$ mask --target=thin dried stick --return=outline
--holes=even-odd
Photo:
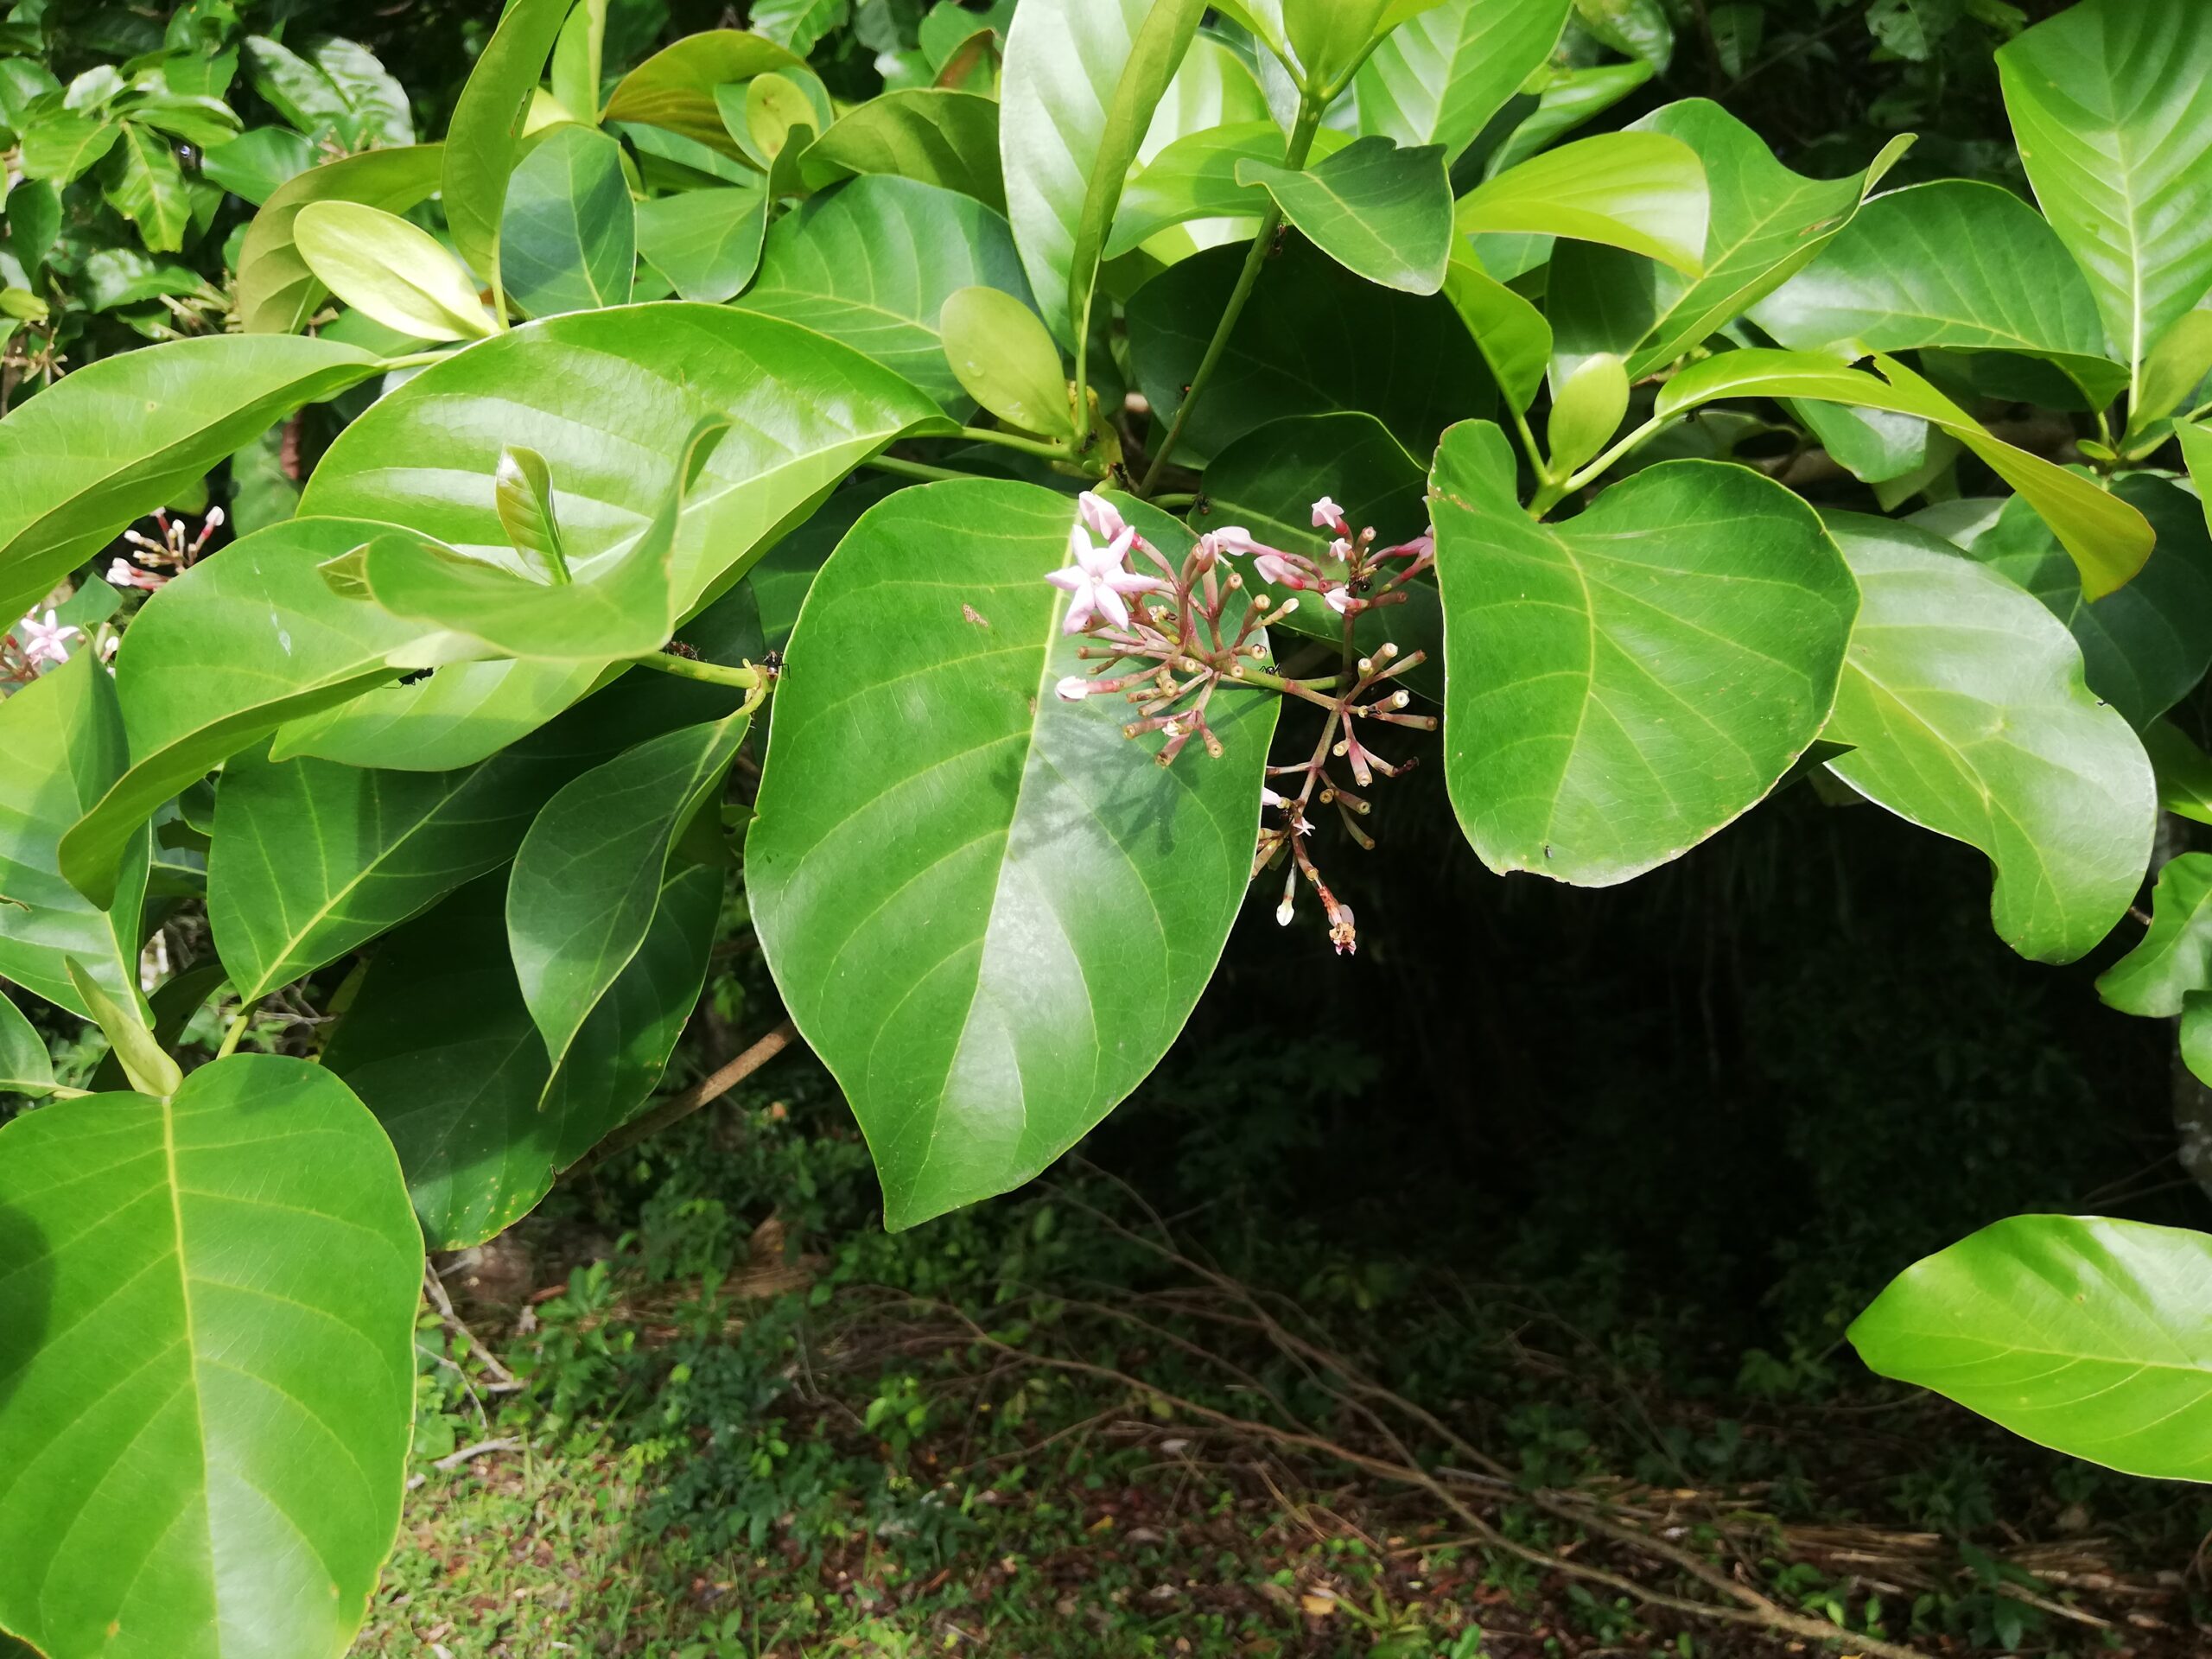
[[[717,1100],[797,1040],[798,1033],[788,1019],[700,1083],[613,1134],[573,1167],[572,1174],[588,1173]]]

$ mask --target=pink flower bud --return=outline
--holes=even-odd
[[[1082,522],[1098,537],[1111,541],[1122,535],[1127,528],[1126,521],[1114,506],[1095,493],[1084,492],[1079,496],[1078,504]]]
[[[1078,702],[1089,696],[1092,689],[1092,682],[1084,676],[1070,676],[1060,679],[1056,685],[1056,694],[1062,701]]]

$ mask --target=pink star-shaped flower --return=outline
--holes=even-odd
[[[1084,632],[1096,617],[1103,616],[1117,627],[1128,628],[1131,619],[1123,595],[1165,590],[1166,584],[1157,579],[1137,575],[1127,568],[1126,558],[1135,539],[1134,531],[1126,527],[1103,548],[1094,544],[1084,525],[1079,523],[1071,530],[1070,549],[1072,563],[1048,575],[1047,581],[1071,595],[1062,632],[1070,634]]]
[[[67,663],[69,654],[66,641],[73,637],[82,638],[81,631],[73,626],[59,624],[56,613],[48,608],[41,623],[35,612],[26,615],[12,632],[26,660],[33,664],[42,662],[58,665]]]
[[[1315,529],[1327,528],[1338,530],[1339,533],[1344,533],[1343,528],[1344,521],[1342,508],[1330,497],[1325,495],[1313,504],[1312,522]]]
[[[1119,537],[1127,527],[1125,520],[1115,507],[1096,493],[1086,491],[1078,497],[1079,513],[1084,524],[1097,536],[1109,542]]]

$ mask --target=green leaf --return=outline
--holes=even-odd
[[[1195,38],[1156,107],[1137,152],[1138,162],[1147,166],[1161,153],[1184,138],[1225,125],[1272,119],[1268,99],[1252,67],[1234,46],[1215,34],[1202,30]],[[1332,137],[1346,142],[1351,135],[1332,132]]]
[[[1661,0],[1574,0],[1575,10],[1584,28],[1599,41],[1618,52],[1648,63],[1656,73],[1664,73],[1671,63],[1675,42],[1674,29]]]
[[[583,0],[572,10],[556,41],[549,78],[554,97],[571,118],[594,128],[601,118],[604,41],[610,0]]]
[[[1862,175],[1831,181],[1808,179],[1779,164],[1764,140],[1708,99],[1690,99],[1664,106],[1636,122],[1630,131],[1673,137],[1690,146],[1700,160],[1710,188],[1710,215],[1702,251],[1703,274],[1692,278],[1640,264],[1618,251],[1580,245],[1561,248],[1554,261],[1548,310],[1563,352],[1576,356],[1603,349],[1624,355],[1632,381],[1666,365],[1726,327],[1817,257],[1910,142],[1908,137],[1892,140]]]
[[[133,121],[122,123],[118,142],[105,162],[104,195],[118,213],[137,224],[147,248],[156,252],[181,250],[192,211],[184,178],[167,137]]]
[[[116,682],[133,763],[61,841],[61,868],[73,886],[99,904],[110,902],[120,857],[156,810],[228,757],[259,742],[284,721],[344,701],[399,671],[390,663],[419,641],[424,631],[363,603],[334,596],[315,567],[387,531],[384,524],[301,517],[241,539],[170,582],[136,614],[117,660]]]
[[[238,312],[246,333],[294,334],[307,324],[327,293],[296,246],[296,225],[302,210],[315,201],[347,201],[397,213],[413,207],[437,191],[443,157],[442,146],[427,145],[364,153],[307,170],[276,189],[249,226],[238,259]]]
[[[749,718],[741,711],[718,721],[652,738],[579,778],[554,797],[535,819],[517,856],[505,900],[508,939],[524,999],[556,1069],[563,1064],[585,1022],[644,944],[680,837],[696,812],[715,810],[726,773],[747,732]]]
[[[35,278],[41,273],[59,238],[61,214],[60,192],[52,183],[26,178],[6,193],[5,206],[9,246],[27,275]]]
[[[1440,297],[1406,296],[1364,283],[1300,238],[1294,238],[1265,267],[1203,398],[1186,425],[1179,455],[1201,465],[1244,433],[1275,417],[1350,408],[1371,412],[1417,454],[1432,451],[1440,429],[1459,416],[1491,406],[1489,375],[1473,343],[1450,304]],[[1128,303],[1129,346],[1135,370],[1160,430],[1173,421],[1237,280],[1248,250],[1234,245],[1213,249],[1176,264],[1143,287]]]
[[[448,664],[424,678],[375,686],[323,713],[294,718],[278,729],[271,758],[319,757],[347,765],[415,771],[448,771],[476,764],[531,734],[587,695],[606,671],[601,662],[478,661]]]
[[[1392,0],[1274,0],[1283,17],[1283,31],[1307,83],[1315,89],[1335,86],[1357,66],[1371,42],[1384,30],[1383,17]]]
[[[2202,1428],[2212,1403],[2212,1350],[2202,1310],[2202,1287],[2212,1272],[2212,1238],[2197,1232],[2111,1219],[2041,1215],[2003,1219],[1905,1270],[1849,1328],[1850,1340],[1876,1373],[1935,1390],[2034,1442],[2135,1475],[2202,1480],[2212,1468],[2212,1450]]]
[[[756,76],[740,88],[718,88],[717,103],[725,124],[747,159],[768,172],[795,141],[803,148],[810,146],[820,121],[811,100],[796,81],[773,72]]]
[[[1287,417],[1260,426],[1232,443],[1206,468],[1202,499],[1189,515],[1190,527],[1202,531],[1241,525],[1261,543],[1312,558],[1330,575],[1342,576],[1342,564],[1330,552],[1334,532],[1313,526],[1311,505],[1325,494],[1337,501],[1355,530],[1373,526],[1385,547],[1411,539],[1427,528],[1427,470],[1378,420],[1363,413],[1340,412]],[[1354,643],[1363,654],[1372,655],[1387,640],[1406,653],[1424,649],[1429,660],[1402,674],[1400,683],[1440,702],[1443,686],[1443,636],[1440,599],[1433,585],[1418,581],[1407,588],[1405,603],[1363,611],[1354,620]],[[1269,626],[1338,644],[1343,639],[1342,620],[1321,604],[1303,604],[1289,614],[1272,619]],[[1290,592],[1272,588],[1248,568],[1243,573],[1248,588],[1281,601]]]
[[[0,975],[74,1014],[90,1020],[92,1011],[75,989],[67,965],[73,958],[112,998],[132,1002],[138,992],[139,925],[148,870],[148,838],[141,833],[126,850],[111,907],[95,908],[61,876],[60,836],[128,769],[128,738],[112,681],[91,652],[79,652],[67,664],[48,672],[0,702]]]
[[[1408,20],[1383,39],[1357,73],[1354,83],[1359,130],[1409,145],[1440,143],[1453,162],[1551,55],[1572,5],[1569,0],[1454,0]]]
[[[729,425],[726,419],[707,416],[676,450],[674,472],[646,528],[620,551],[573,566],[570,580],[551,583],[402,532],[378,536],[360,550],[357,571],[371,598],[392,615],[482,643],[491,655],[577,662],[601,662],[658,653],[667,643],[694,593],[676,581],[676,539],[688,488]],[[501,493],[495,480],[495,512]]]
[[[51,1064],[43,1039],[12,1001],[0,994],[0,1093],[41,1094],[50,1091],[55,1084]]]
[[[954,293],[974,286],[1000,291],[1001,299],[1027,311],[1027,283],[1005,219],[970,197],[906,179],[870,175],[855,179],[779,219],[768,236],[757,283],[741,302],[745,308],[786,319],[847,345],[904,377],[955,414],[968,413],[962,382],[948,365],[939,315]],[[1049,352],[1059,405],[1067,402],[1057,349]]]
[[[849,0],[758,0],[749,10],[748,26],[797,53],[805,55],[826,35],[847,22]]]
[[[1077,433],[1070,387],[1057,345],[1033,309],[1016,296],[995,288],[973,286],[957,289],[944,300],[940,319],[943,353],[957,381],[977,403],[1017,429],[1050,437],[1071,440]]]
[[[296,216],[293,232],[298,250],[316,278],[343,301],[381,323],[405,335],[431,340],[483,338],[493,333],[495,326],[467,271],[429,233],[397,215],[353,202],[320,201],[307,204]]]
[[[966,194],[1003,215],[1007,207],[999,149],[999,105],[995,99],[950,89],[910,88],[883,93],[847,111],[822,133],[801,162],[807,181],[819,188],[846,175],[892,175]]]
[[[2196,305],[2212,284],[2212,245],[2196,228],[2212,213],[2212,35],[2190,0],[2088,0],[2017,36],[1996,53],[1999,75],[2024,166],[2043,209],[2088,279],[2116,356],[2133,371],[2164,328]]]
[[[1453,207],[1442,146],[1402,149],[1387,138],[1366,137],[1304,169],[1295,170],[1266,162],[1244,160],[1236,165],[1238,184],[1263,186],[1294,226],[1341,264],[1370,282],[1415,294],[1433,294],[1440,288],[1454,242]]]
[[[1626,63],[1605,63],[1577,67],[1554,67],[1539,91],[1537,105],[1513,128],[1484,162],[1485,175],[1494,175],[1543,150],[1646,85],[1655,73],[1648,63],[1640,60]]]
[[[2140,731],[2191,691],[2212,665],[2212,545],[2200,501],[2164,480],[2138,473],[2118,480],[2113,493],[2143,513],[2156,534],[2156,548],[2139,575],[2125,587],[2091,603],[2084,594],[2079,570],[2024,498],[2014,497],[1971,548],[1972,555],[2037,596],[2069,627],[2082,652],[2090,689]]]
[[[516,168],[509,187],[500,228],[503,281],[512,301],[533,316],[629,303],[636,257],[635,218],[619,141],[593,130],[570,125],[554,130]]]
[[[313,167],[315,152],[308,138],[286,128],[271,126],[253,129],[202,156],[201,171],[204,177],[257,207],[264,203],[285,183]]]
[[[715,88],[772,72],[805,71],[804,60],[764,36],[737,29],[718,29],[686,36],[646,60],[619,82],[603,112],[603,121],[632,123],[664,129],[734,157],[742,153],[723,124],[715,95]]]
[[[1275,699],[1223,694],[1208,713],[1228,752],[1216,761],[1193,749],[1167,771],[1125,739],[1109,699],[1064,702],[1052,686],[1080,668],[1048,575],[1065,561],[1076,508],[1066,497],[1028,485],[976,480],[902,490],[864,516],[817,577],[790,648],[747,858],[747,899],[791,1015],[852,1101],[885,1184],[887,1225],[900,1229],[1025,1181],[1062,1153],[1141,1080],[1168,1047],[1212,971],[1249,878]],[[1189,545],[1175,522],[1130,503],[1122,509],[1173,558]]]
[[[108,995],[80,963],[71,957],[64,963],[78,1000],[89,1010],[92,1020],[105,1034],[130,1088],[164,1101],[175,1094],[182,1084],[183,1073],[175,1060],[161,1047],[138,1014],[136,995],[128,1009]]]
[[[157,130],[203,151],[225,147],[239,136],[242,124],[235,112],[219,99],[210,96],[169,93],[133,95],[118,103],[117,110],[132,121]]]
[[[569,10],[571,0],[512,0],[468,76],[448,125],[440,188],[448,226],[461,257],[489,283],[496,297],[504,289],[500,243],[501,219],[511,180],[520,157],[522,128],[535,92]]]
[[[721,906],[723,871],[694,866],[672,874],[663,887],[644,944],[578,1033],[564,1066],[555,1075],[518,984],[505,930],[505,880],[496,875],[479,881],[384,941],[326,1054],[326,1064],[375,1111],[398,1154],[418,1218],[433,1249],[463,1249],[483,1242],[522,1218],[550,1189],[554,1178],[637,1111],[658,1084],[702,987]]]
[[[1669,134],[1630,130],[1585,138],[1530,158],[1487,181],[1458,200],[1457,226],[1460,233],[1503,232],[1554,235],[1606,245],[1669,264],[1694,277],[1700,271],[1707,238],[1708,200],[1707,174],[1695,149]]]
[[[1261,187],[1239,181],[1238,168],[1248,162],[1274,165],[1285,156],[1286,137],[1272,119],[1230,124],[1186,135],[1165,147],[1126,188],[1103,254],[1110,260],[1133,251],[1168,228],[1193,219],[1217,218],[1244,226],[1241,239],[1249,241],[1268,202]],[[1344,135],[1323,128],[1316,133],[1309,164],[1341,152],[1350,141]]]
[[[1749,395],[1839,403],[1923,419],[1955,437],[2025,498],[2055,532],[2081,569],[2083,589],[2094,599],[2115,591],[2133,577],[2151,555],[2154,535],[2150,524],[2133,505],[2076,473],[1997,439],[1927,381],[1886,356],[1873,359],[1881,378],[1815,354],[1754,348],[1721,353],[1677,372],[1662,389],[1654,409],[1660,416],[1681,413],[1719,397]]]
[[[1547,461],[1553,478],[1566,478],[1598,455],[1617,432],[1628,406],[1630,389],[1623,361],[1611,353],[1598,353],[1583,359],[1559,388],[1548,416]]]
[[[554,502],[550,469],[540,454],[525,447],[504,447],[495,476],[495,509],[512,544],[522,556],[527,573],[542,582],[564,584],[573,580]]]
[[[2082,385],[2095,405],[2107,404],[2125,383],[2125,373],[2102,359],[2103,331],[2088,286],[2050,225],[2012,192],[1990,184],[1953,180],[1902,189],[1868,201],[1816,260],[1758,304],[1751,315],[1781,346],[1799,351],[1842,347],[1854,356],[1925,348],[2021,353],[2053,360]]]
[[[0,1367],[11,1381],[0,1418],[0,1619],[56,1659],[206,1659],[243,1651],[336,1656],[359,1628],[397,1523],[415,1401],[414,1321],[423,1268],[422,1245],[390,1146],[371,1115],[327,1070],[290,1058],[254,1055],[225,1059],[193,1072],[170,1103],[122,1093],[52,1104],[0,1126],[0,1203],[25,1236],[0,1287]]]
[[[718,303],[734,298],[753,278],[760,261],[771,203],[767,191],[759,187],[694,190],[634,205],[638,250],[686,300]]]
[[[2199,823],[2212,823],[2212,759],[2190,738],[2170,721],[2158,721],[2141,734],[2145,748],[2154,766],[2161,809]]]
[[[2181,1016],[2187,995],[2212,988],[2212,854],[2186,853],[2170,859],[2159,871],[2153,893],[2152,920],[2141,940],[2127,954],[2097,978],[2096,988],[2103,1001],[2121,1012],[2145,1017]]]
[[[1001,94],[1001,156],[1011,223],[1031,283],[1052,334],[1070,348],[1086,333],[1097,268],[1122,188],[1154,112],[1192,40],[1205,7],[1197,0],[1026,0],[1009,30]]]
[[[1820,734],[1834,698],[1857,598],[1851,576],[1810,506],[1751,468],[1701,461],[1662,461],[1603,492],[1582,515],[1560,525],[1534,521],[1515,499],[1515,461],[1502,431],[1472,422],[1446,432],[1431,482],[1447,654],[1446,781],[1462,829],[1484,864],[1502,874],[1524,869],[1584,887],[1617,884],[1679,856],[1758,803]]]
[[[318,143],[352,151],[413,144],[415,137],[406,93],[372,54],[356,42],[336,36],[311,37],[302,54],[267,37],[249,36],[243,45],[251,84],[293,127]]]
[[[1455,247],[1442,290],[1464,322],[1510,406],[1525,413],[1542,387],[1552,353],[1553,333],[1542,313],[1525,297],[1483,272],[1462,244]]]
[[[2128,431],[2133,434],[2178,410],[2212,370],[2212,310],[2191,310],[2175,321],[2160,336],[2144,362],[2136,393],[2129,401]]]
[[[1859,582],[1863,605],[1827,737],[1853,749],[1828,766],[1859,793],[1915,823],[1980,849],[1996,868],[1993,913],[1997,932],[2019,953],[2038,960],[2072,961],[2096,945],[2132,903],[2149,856],[2155,805],[2152,770],[2123,717],[2099,703],[2082,680],[2080,655],[2063,627],[2043,606],[1993,572],[1910,524],[1836,513],[1828,524]]]
[[[122,134],[122,124],[100,118],[56,113],[41,117],[21,134],[19,160],[25,177],[66,186],[107,156]]]

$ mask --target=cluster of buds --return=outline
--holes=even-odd
[[[104,574],[108,582],[119,588],[156,591],[198,560],[212,537],[226,521],[222,507],[211,507],[195,537],[181,519],[174,519],[164,511],[158,510],[152,515],[160,534],[159,540],[134,529],[124,531],[123,541],[135,550],[134,558],[115,557]]]
[[[1411,766],[1388,764],[1363,743],[1356,728],[1364,721],[1434,730],[1434,718],[1405,713],[1410,694],[1392,682],[1426,658],[1387,643],[1365,657],[1354,647],[1355,621],[1367,609],[1405,602],[1407,585],[1433,563],[1433,533],[1379,549],[1373,528],[1353,533],[1336,502],[1326,497],[1313,505],[1313,525],[1334,536],[1329,555],[1339,575],[1313,559],[1259,543],[1243,527],[1227,526],[1205,533],[1179,567],[1151,545],[1108,501],[1086,493],[1071,537],[1071,563],[1046,578],[1071,595],[1064,631],[1089,637],[1077,655],[1100,664],[1090,675],[1063,678],[1057,693],[1067,701],[1118,693],[1137,707],[1124,732],[1130,739],[1161,733],[1159,764],[1170,766],[1193,738],[1217,758],[1224,747],[1206,720],[1211,700],[1224,687],[1254,689],[1311,703],[1325,715],[1320,737],[1306,761],[1269,767],[1262,805],[1278,818],[1262,823],[1252,876],[1287,863],[1278,921],[1289,924],[1300,877],[1315,889],[1339,953],[1356,950],[1355,918],[1322,879],[1308,843],[1315,814],[1333,806],[1351,838],[1364,849],[1376,844],[1359,822],[1371,809],[1363,791]],[[1262,626],[1295,613],[1302,593],[1313,593],[1342,625],[1338,645],[1315,645],[1338,658],[1336,673],[1300,678],[1271,671]],[[1268,592],[1257,589],[1232,621],[1231,605],[1247,582],[1232,561],[1249,557],[1255,577],[1293,594],[1278,604]],[[1349,783],[1334,775],[1338,762],[1351,772]]]

